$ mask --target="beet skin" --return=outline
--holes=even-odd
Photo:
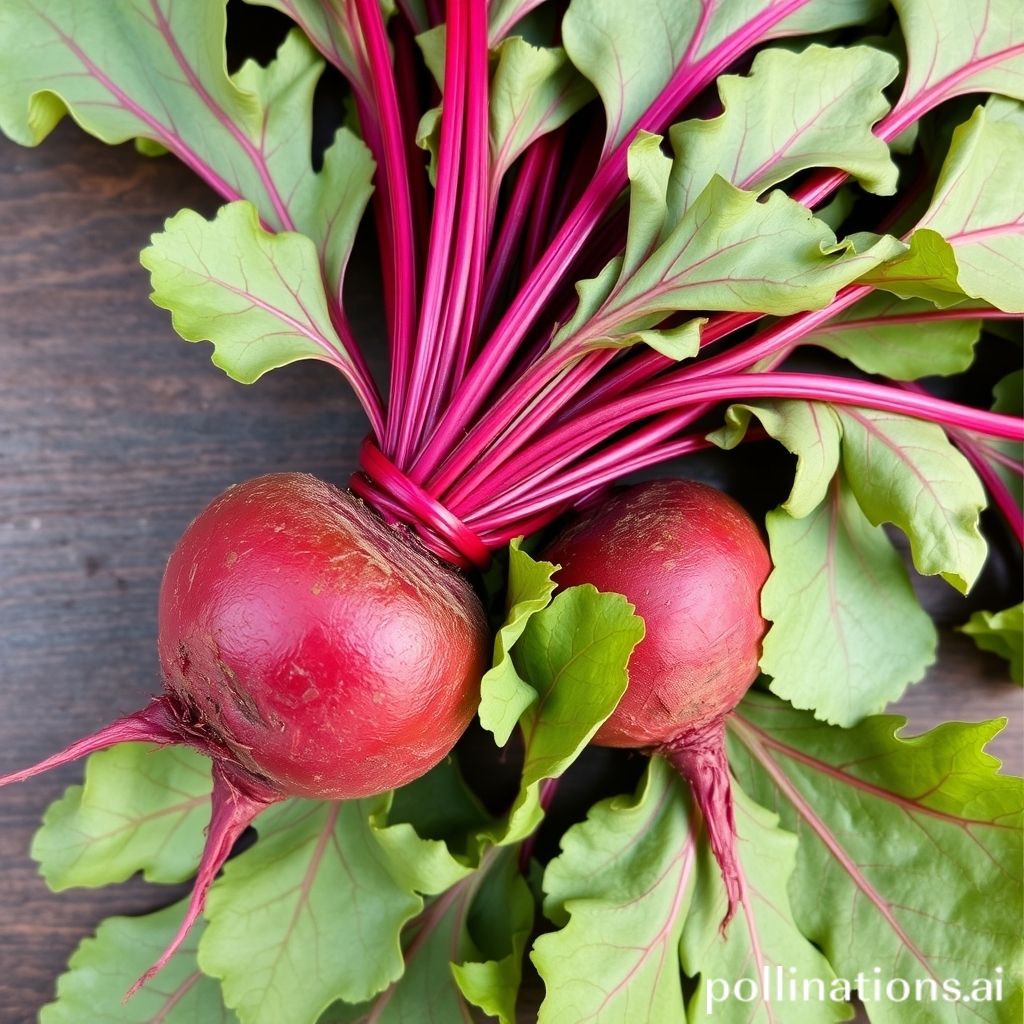
[[[729,899],[725,924],[745,895],[735,851],[735,832],[729,770],[724,751],[724,720],[756,678],[765,623],[760,614],[759,594],[772,566],[758,527],[732,498],[704,484],[681,480],[662,480],[625,488],[582,516],[553,541],[544,556],[562,567],[555,576],[561,587],[589,583],[601,590],[625,595],[645,621],[645,637],[630,656],[628,690],[594,738],[596,744],[640,749],[667,759],[688,782],[704,818],[709,840],[720,866]]]
[[[489,642],[480,602],[467,582],[347,493],[306,474],[274,474],[240,484],[223,493],[189,526],[168,562],[160,594],[158,647],[166,688],[240,765],[291,795],[323,799],[349,799],[382,792],[419,777],[448,753],[476,711],[479,681],[489,659]]]

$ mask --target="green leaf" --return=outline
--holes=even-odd
[[[562,48],[538,46],[517,35],[500,42],[492,53],[492,68],[489,97],[489,133],[492,184],[500,182],[509,169],[533,142],[561,126],[593,97],[593,91],[588,81],[580,76]],[[445,25],[439,25],[416,36],[429,71],[443,91],[446,38]],[[441,107],[436,105],[422,115],[417,132],[416,143],[431,154],[431,181],[435,177],[440,134]]]
[[[974,613],[966,624],[960,630],[970,636],[979,649],[997,654],[1009,662],[1010,675],[1014,682],[1024,685],[1024,602],[998,612],[979,611]]]
[[[490,817],[476,796],[465,783],[454,755],[449,755],[436,766],[418,779],[394,791],[388,818],[390,827],[403,823],[409,824],[423,840],[441,840],[457,854],[466,849],[469,837],[490,821]]]
[[[455,1021],[471,1019],[468,1003],[479,1006],[505,1024],[515,1024],[515,1006],[520,980],[522,956],[533,921],[533,897],[519,871],[514,849],[490,850],[477,873],[465,879],[434,900],[407,927],[403,935],[404,974],[373,1000],[356,1006],[335,1003],[320,1019],[319,1024],[363,1024],[371,1020],[378,1024],[396,1024],[424,1019]]]
[[[712,120],[690,120],[674,126],[669,132],[676,158],[670,189],[672,207],[678,211],[687,209],[716,174],[742,189],[760,193],[806,169],[823,166],[845,170],[870,191],[887,195],[895,192],[898,172],[886,145],[870,129],[890,108],[881,90],[895,78],[900,66],[893,56],[868,46],[830,47],[815,44],[798,53],[783,49],[767,49],[757,55],[748,74],[721,76],[716,83],[724,112]]]
[[[58,891],[74,887],[95,887],[122,882],[141,870],[147,882],[176,883],[192,877],[198,864],[210,813],[211,772],[209,759],[185,747],[154,747],[148,744],[126,743],[92,755],[86,763],[85,786],[70,786],[48,809],[30,850],[51,890]]]
[[[235,1024],[237,1018],[224,1006],[217,983],[200,972],[196,963],[196,947],[204,929],[200,920],[160,974],[125,1004],[125,992],[156,961],[175,935],[184,915],[187,899],[162,910],[139,917],[110,917],[100,925],[94,937],[84,939],[70,959],[68,971],[57,980],[57,1000],[41,1008],[39,1024],[152,1024]]]
[[[492,45],[499,41],[507,35],[515,25],[531,11],[542,4],[545,0],[491,0],[488,6],[490,26],[489,38]]]
[[[372,95],[371,86],[365,77],[357,51],[362,45],[360,34],[353,20],[353,6],[350,0],[327,5],[318,0],[249,0],[255,5],[273,8],[287,15],[301,28],[303,33],[323,56],[343,74],[353,88],[369,100]]]
[[[947,376],[965,371],[971,365],[987,307],[971,304],[969,312],[977,311],[977,317],[947,318],[930,302],[920,299],[901,300],[892,295],[873,293],[804,336],[800,341],[821,346],[850,361],[866,373],[879,374],[898,380],[910,380],[933,375]]]
[[[968,461],[957,451],[937,424],[885,412],[848,406],[835,408],[843,428],[843,465],[847,480],[867,518],[874,524],[893,523],[909,538],[915,568],[923,575],[939,574],[961,592],[966,592],[976,579],[985,560],[987,548],[978,526],[979,516],[986,503],[984,491]]]
[[[838,242],[830,229],[803,206],[776,190],[763,201],[715,176],[676,224],[670,207],[651,251],[660,204],[653,193],[665,174],[648,136],[640,136],[631,148],[640,147],[630,172],[635,173],[642,212],[630,218],[642,238],[627,239],[628,265],[621,256],[610,262],[597,278],[578,283],[579,303],[573,318],[556,333],[550,344],[575,354],[593,347],[607,347],[651,340],[650,331],[670,313],[688,310],[757,311],[780,315],[824,307],[833,300],[839,289],[904,248],[894,238],[859,236]],[[685,323],[665,343],[669,352],[693,355],[702,321]]]
[[[1022,903],[1021,780],[997,774],[998,761],[982,751],[1003,723],[946,724],[915,738],[900,738],[904,718],[874,716],[849,731],[827,726],[765,694],[750,694],[729,721],[730,764],[746,792],[779,815],[783,827],[799,835],[797,865],[789,890],[797,926],[823,952],[839,976],[852,980],[862,971],[870,984],[879,965],[884,979],[901,978],[926,991],[935,980],[940,995],[899,1002],[872,999],[868,1004],[874,1024],[941,1024],[963,1020],[969,1011],[991,1022],[1017,1020],[1022,1012],[1019,943]],[[968,993],[975,978],[998,978],[1003,970],[1004,1001],[966,1006],[942,1000],[942,979],[957,979]]]
[[[953,246],[937,232],[927,228],[917,228],[910,237],[908,249],[865,275],[863,282],[905,298],[919,297],[941,308],[957,305],[968,297],[959,283],[956,255]]]
[[[804,207],[777,190],[761,202],[754,193],[741,191],[716,175],[687,210],[653,254],[627,280],[618,282],[615,292],[599,313],[597,318],[630,322],[647,315],[690,309],[762,312],[778,316],[826,306],[835,297],[836,291],[903,247],[894,239],[883,237],[859,250],[853,240],[838,242],[833,233]]]
[[[183,210],[170,219],[139,257],[151,274],[153,303],[171,312],[174,329],[187,341],[213,341],[213,362],[235,380],[251,384],[269,370],[303,359],[317,359],[331,363],[354,381],[357,376],[351,360],[333,326],[313,244],[307,237],[293,233],[271,234],[261,227],[254,206],[242,201],[222,207],[211,222],[191,210]]]
[[[869,523],[840,475],[833,480],[828,495],[813,513],[798,520],[779,510],[768,513],[767,525],[774,568],[761,593],[762,613],[772,625],[763,643],[761,669],[772,678],[771,689],[798,707],[812,709],[818,718],[849,726],[899,697],[907,685],[920,679],[935,657],[937,638],[934,626],[917,601],[901,559],[880,527]]]
[[[268,172],[287,186],[287,218],[282,218],[282,227],[307,235],[317,245],[329,291],[340,300],[342,281],[360,223],[371,196],[375,164],[367,146],[348,128],[339,129],[324,152],[320,171],[314,173],[309,158],[313,145],[311,112],[314,92],[322,70],[322,62],[315,60],[308,41],[297,30],[288,33],[273,62],[264,68],[253,60],[246,61],[234,76],[236,84],[257,96],[265,113],[263,144]],[[260,213],[265,223],[274,224],[260,206]]]
[[[497,48],[497,62],[492,75],[489,99],[490,142],[493,178],[500,181],[509,168],[535,140],[561,126],[592,97],[593,92],[587,80],[580,76],[561,48],[535,46],[516,36],[504,40]]]
[[[841,430],[839,421],[832,407],[824,403],[787,400],[732,405],[726,410],[724,427],[707,436],[718,446],[728,450],[737,446],[746,434],[752,416],[756,416],[767,433],[798,458],[792,491],[781,507],[793,519],[803,518],[819,507],[826,494],[839,463]]]
[[[931,95],[933,105],[956,96],[982,92],[994,92],[1024,100],[1024,14],[1017,0],[974,0],[970,3],[936,5],[930,0],[893,0],[907,46],[906,76],[901,105],[927,93]]]
[[[673,169],[673,160],[662,151],[662,137],[641,131],[627,149],[627,169],[629,181],[629,216],[625,249],[615,277],[608,282],[607,288],[602,288],[601,301],[615,280],[626,278],[633,274],[654,251],[665,228],[668,211],[668,191]]]
[[[905,297],[919,296],[947,306],[966,296],[983,300],[1006,312],[1024,312],[1024,183],[1017,172],[1024,157],[1024,120],[1020,105],[996,98],[988,108],[979,107],[969,121],[957,128],[930,205],[912,237],[910,251],[869,274],[866,281]],[[1007,116],[1006,107],[1015,108],[1015,116]]]
[[[852,1017],[852,1010],[844,1000],[788,1001],[783,993],[776,998],[763,979],[785,978],[785,985],[821,984],[828,993],[836,975],[822,954],[802,935],[794,919],[787,887],[796,863],[798,838],[778,827],[778,817],[755,803],[734,783],[733,787],[739,864],[746,895],[724,936],[720,929],[728,904],[719,866],[706,843],[699,850],[694,894],[682,934],[681,957],[685,974],[699,979],[688,1006],[688,1021],[730,1024],[824,1024]],[[734,987],[747,978],[756,993],[752,1002],[722,995],[722,983]]]
[[[504,1024],[517,1024],[516,1005],[522,977],[523,958],[534,923],[534,896],[520,870],[518,847],[507,847],[496,851],[495,860],[469,909],[468,928],[476,953],[474,958],[452,965],[452,974],[461,993],[471,1003]]]
[[[403,973],[400,930],[423,909],[422,892],[438,892],[470,870],[441,855],[442,842],[418,840],[410,825],[385,826],[389,795],[344,803],[291,800],[266,810],[255,822],[259,838],[255,845],[230,861],[209,894],[206,911],[209,925],[200,947],[199,959],[203,971],[222,980],[225,1001],[245,1024],[278,1024],[282,1021],[312,1022],[337,999],[360,1003],[384,989]]]
[[[635,795],[604,800],[591,809],[585,821],[570,828],[562,838],[560,855],[549,863],[544,875],[545,913],[560,929],[539,936],[530,955],[545,985],[546,994],[540,1010],[539,1024],[586,1020],[599,1024],[677,1024],[685,1019],[677,952],[696,874],[696,818],[679,777],[661,758],[653,758]]]
[[[521,539],[510,542],[505,621],[495,635],[493,665],[484,675],[481,681],[480,721],[483,727],[493,733],[498,744],[504,746],[523,713],[537,698],[537,692],[518,674],[510,652],[522,635],[532,617],[549,605],[556,586],[552,577],[557,568],[553,563],[534,559],[521,548]]]
[[[544,814],[539,799],[541,782],[560,776],[576,758],[606,718],[612,713],[627,686],[627,663],[632,652],[643,636],[643,621],[621,594],[601,594],[589,584],[561,591],[550,605],[532,616],[512,653],[518,675],[532,687],[539,699],[524,711],[521,721],[525,747],[520,790],[506,821],[494,831],[493,841],[505,844],[519,841],[535,829]]]
[[[767,39],[822,31],[865,20],[884,7],[880,0],[829,0],[801,5],[797,10],[765,17],[765,5],[758,0],[738,0],[701,4],[681,3],[676,0],[635,0],[631,3],[609,3],[605,0],[573,0],[562,22],[563,42],[573,62],[596,87],[607,113],[606,152],[623,140],[678,69],[694,68],[720,45],[735,58]]]
[[[0,129],[21,145],[38,145],[68,111],[85,131],[110,144],[138,138],[148,153],[160,146],[177,156],[227,199],[249,199],[269,229],[303,231],[319,245],[331,289],[337,291],[355,230],[368,199],[373,166],[365,146],[348,131],[339,132],[318,175],[312,170],[312,97],[323,66],[307,40],[297,30],[288,35],[274,60],[266,69],[249,60],[233,77],[226,74],[224,0],[125,0],[113,6],[105,0],[11,0],[0,8]]]

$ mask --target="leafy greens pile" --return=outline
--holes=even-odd
[[[494,664],[483,680],[479,720],[500,747],[519,736],[519,792],[503,812],[484,809],[451,761],[392,795],[337,804],[286,800],[256,820],[257,841],[230,861],[210,894],[205,922],[162,974],[122,1008],[121,995],[178,927],[181,904],[138,919],[111,918],[76,951],[43,1024],[96,1020],[286,1024],[468,1019],[477,1011],[511,1024],[527,954],[546,987],[541,1022],[675,1022],[709,1016],[709,979],[758,979],[764,967],[830,984],[882,966],[911,983],[1003,975],[1004,998],[970,1005],[983,1021],[1020,1019],[1021,789],[983,749],[1000,724],[949,724],[909,740],[882,710],[933,662],[937,637],[883,523],[906,535],[914,568],[967,592],[987,557],[978,521],[988,497],[1021,541],[1019,374],[998,383],[993,412],[937,398],[918,379],[967,371],[983,330],[1002,340],[1024,310],[1024,7],[1016,0],[770,0],[452,0],[444,10],[436,0],[264,0],[293,22],[271,62],[227,69],[225,0],[5,0],[0,6],[0,128],[18,143],[38,144],[66,113],[97,138],[179,158],[226,201],[212,221],[185,209],[142,252],[156,301],[185,340],[213,342],[213,362],[242,383],[301,358],[327,361],[356,391],[378,450],[493,549],[508,545]],[[725,895],[684,786],[656,759],[632,793],[603,800],[561,836],[561,852],[542,867],[530,856],[556,785],[621,698],[643,624],[619,595],[554,588],[552,565],[534,560],[517,541],[626,474],[715,445],[726,450],[768,437],[797,457],[791,494],[766,520],[774,569],[763,594],[765,683],[729,719],[729,739],[747,903],[723,938],[718,931]],[[194,752],[127,745],[92,756],[84,780],[50,808],[32,849],[51,888],[110,885],[141,871],[151,883],[181,882],[196,870],[211,787],[208,761]],[[359,225],[371,203],[380,251],[390,359],[389,391],[379,391],[345,313],[343,280]],[[848,1017],[850,992],[820,1003],[726,1002],[713,1008],[722,1021],[830,1021]],[[348,117],[322,152],[313,152],[315,93],[328,63],[348,82]],[[367,461],[353,486],[442,557],[464,565],[463,553],[391,501]],[[1021,670],[1021,607],[975,615],[964,629]],[[961,1020],[965,1003],[894,1004],[868,1004],[872,1021]],[[830,352],[835,374],[801,371],[793,351],[810,345]]]

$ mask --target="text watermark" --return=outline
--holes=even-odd
[[[762,965],[759,976],[728,980],[721,978],[707,978],[705,988],[706,1013],[710,1016],[714,1014],[715,1007],[733,1000],[743,1003],[768,1002],[773,1004],[792,1003],[848,1002],[854,998],[865,1004],[888,1002],[897,1004],[910,1002],[985,1003],[1001,1002],[1003,998],[1003,967],[994,967],[991,977],[970,979],[946,978],[909,979],[886,977],[881,967],[874,967],[871,971],[858,973],[854,978],[830,978],[799,977],[797,967]]]

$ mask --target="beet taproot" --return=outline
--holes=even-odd
[[[359,499],[307,474],[285,473],[261,477],[227,489],[189,525],[168,561],[160,591],[158,647],[165,692],[138,712],[123,717],[32,767],[0,778],[2,787],[123,741],[190,745],[214,759],[211,821],[188,912],[174,941],[135,989],[159,970],[173,953],[202,909],[207,891],[239,835],[262,809],[288,796],[342,801],[384,792],[421,776],[448,754],[476,711],[479,681],[489,659],[489,637],[481,603],[466,578],[431,555],[403,529],[390,526]]]
[[[549,546],[544,556],[561,566],[555,578],[562,587],[589,583],[601,590],[625,595],[645,621],[646,635],[629,658],[629,687],[615,710],[594,737],[595,744],[639,749],[667,758],[688,781],[703,815],[711,845],[720,866],[729,902],[726,922],[744,896],[734,850],[735,834],[729,772],[724,749],[724,721],[756,677],[765,624],[760,612],[759,594],[772,565],[760,531],[743,508],[729,496],[702,483],[683,480],[659,480],[624,488],[578,517]]]

